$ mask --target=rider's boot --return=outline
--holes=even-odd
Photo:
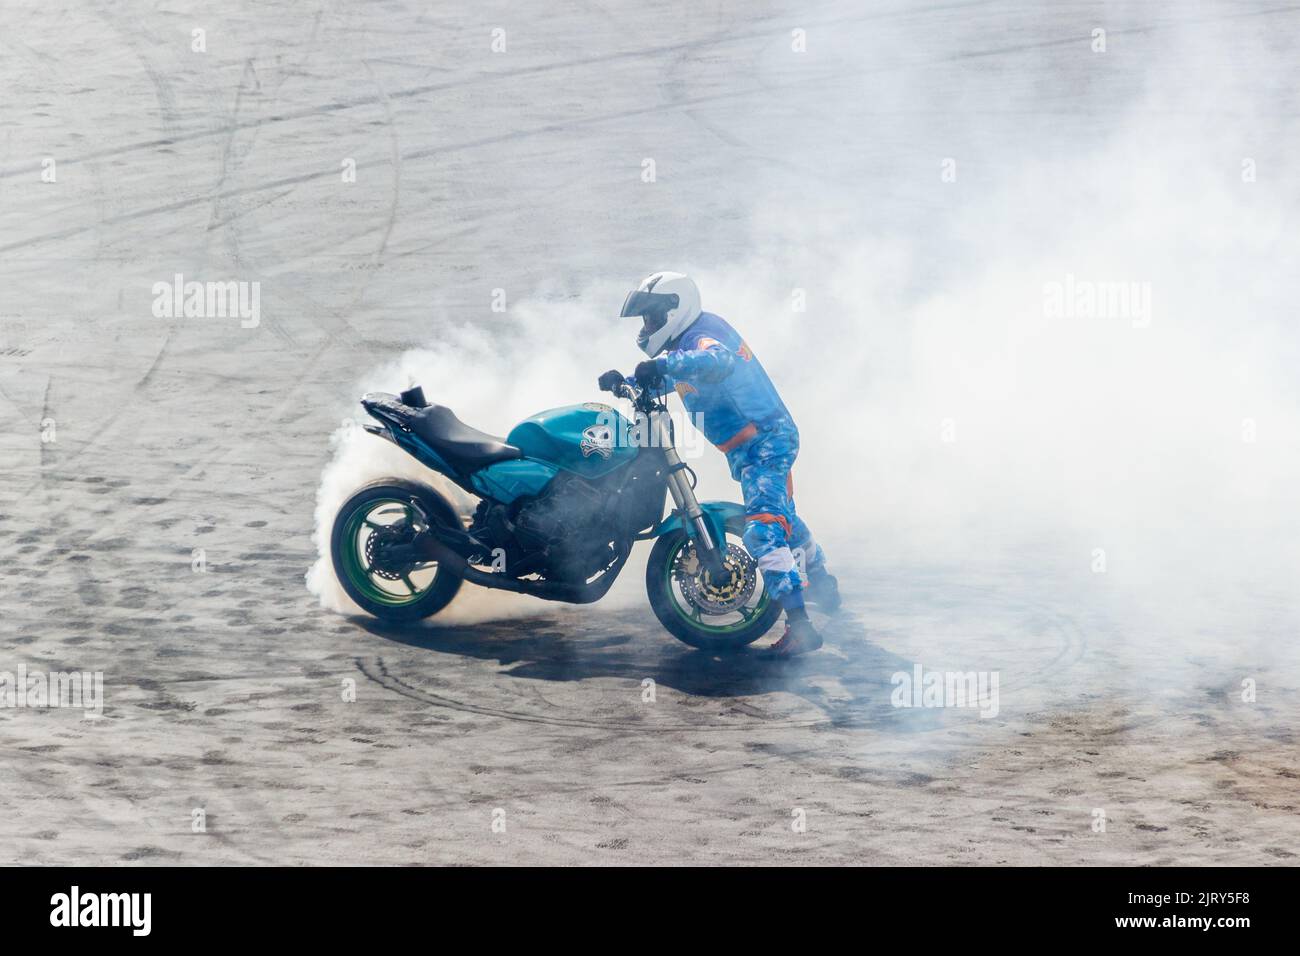
[[[761,650],[760,654],[765,658],[786,659],[817,650],[823,645],[822,637],[813,626],[804,608],[800,606],[786,608],[786,626],[784,634],[778,641]]]
[[[825,613],[834,613],[841,607],[841,601],[837,579],[823,567],[809,569],[807,573],[807,584],[805,588],[805,595],[807,602]]]

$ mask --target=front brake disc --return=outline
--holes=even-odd
[[[715,582],[709,572],[703,568],[693,544],[680,553],[674,567],[674,577],[687,600],[703,612],[712,615],[721,615],[733,612],[744,606],[753,594],[757,580],[757,565],[744,547],[729,543],[724,561],[727,577]]]

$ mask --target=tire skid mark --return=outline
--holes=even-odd
[[[552,717],[531,713],[462,702],[417,688],[390,673],[382,656],[369,659],[355,658],[356,668],[370,681],[393,692],[426,705],[520,722],[598,730],[616,730],[634,733],[716,732],[723,731],[752,732],[756,729],[798,729],[828,724],[825,717],[802,720],[773,720],[750,724],[738,724],[734,722],[700,723],[649,726],[633,722],[592,720],[584,718]]]
[[[463,79],[417,86],[395,91],[390,95],[392,99],[407,99],[431,93],[447,92],[496,80],[516,80],[524,77],[628,60],[669,55],[702,47],[715,46],[719,37],[636,50],[603,54],[578,60],[565,60],[505,71],[482,72]],[[382,96],[376,95],[343,100],[279,114],[241,124],[241,129],[299,120],[379,104]],[[143,150],[150,150],[223,134],[223,130],[205,130],[123,145],[59,161],[67,165]],[[923,8],[902,8],[887,12],[809,22],[808,26],[826,26],[987,5],[996,0],[972,0],[972,2],[941,4]],[[771,30],[757,30],[744,34],[728,33],[721,38],[730,41],[743,41],[771,37]],[[0,179],[26,174],[40,167],[14,167],[0,170]]]
[[[715,39],[644,50],[604,55],[579,61],[571,60],[508,71],[481,73],[467,80],[425,85],[389,93],[392,99],[416,97],[432,92],[440,92],[496,79],[515,79],[526,75],[554,71],[566,71],[611,60],[671,54],[697,46],[717,45]],[[740,90],[698,98],[685,103],[641,109],[624,114],[614,114],[561,125],[566,128],[630,116],[671,110],[678,107],[761,94],[776,89],[796,88],[799,84],[786,84],[775,88],[770,84],[761,84]],[[1236,20],[1248,17],[1277,15],[1300,11],[1300,4],[1257,11],[1239,12],[1200,19],[1148,25],[1110,31],[1108,36],[1141,35],[1193,24]],[[155,149],[181,142],[223,134],[225,130],[205,130],[173,137],[140,142],[60,161],[68,165],[130,152]],[[247,127],[298,120],[380,103],[382,99],[377,95],[317,106],[248,122]],[[919,65],[930,65],[1058,47],[1081,42],[1080,37],[1073,36],[1034,42],[1016,46],[974,51],[931,60]],[[981,0],[977,3],[948,5],[916,10],[893,11],[889,15],[925,12],[979,5],[992,0]],[[27,166],[0,170],[0,179],[29,174],[37,167]],[[894,68],[873,67],[866,70],[835,74],[834,81]],[[772,36],[769,30],[740,36],[728,34],[728,40],[762,39]],[[880,14],[853,18],[841,18],[822,25],[877,19]],[[309,176],[291,180],[281,180],[269,185],[282,185],[314,178]],[[553,131],[549,126],[533,131],[524,131],[521,136]],[[0,252],[17,247],[2,246]],[[52,234],[38,241],[57,237]]]
[[[688,99],[562,121],[463,142],[419,149],[402,156],[403,163],[523,140],[534,137],[561,133],[631,118],[683,111],[692,107],[761,95],[770,95],[772,91],[802,89],[812,93],[828,82],[838,85],[846,79],[876,72],[893,72],[897,67],[872,66],[864,70],[838,73],[819,84],[800,81],[775,86],[764,83]],[[198,196],[136,211],[103,221],[100,225],[114,225],[168,213],[211,201],[215,198],[230,198],[271,189],[278,189],[335,176],[338,172],[333,168],[299,174],[229,191],[217,197],[210,195]],[[11,252],[80,234],[89,227],[75,227],[0,245],[0,253]],[[991,51],[973,51],[969,53],[940,58],[916,65],[935,65],[991,55]],[[1017,48],[1016,53],[1080,42],[1077,37],[1055,39]],[[1159,31],[1164,26],[1146,26],[1114,31],[1109,35],[1141,34]],[[1250,13],[1250,15],[1264,15],[1300,11],[1300,5]],[[1246,15],[1242,14],[1213,18],[1200,22],[1211,22]],[[378,102],[377,97],[367,97],[366,106]],[[306,115],[329,111],[321,108]],[[389,95],[395,98],[401,95],[400,91]],[[0,178],[10,174],[0,172]]]

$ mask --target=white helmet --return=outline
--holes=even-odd
[[[643,325],[638,335],[637,344],[649,357],[654,358],[673,340],[682,334],[701,315],[701,297],[695,282],[685,275],[673,272],[657,272],[643,280],[637,289],[628,294],[621,313],[622,317],[639,316],[643,318]]]

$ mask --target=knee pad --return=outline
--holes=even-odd
[[[818,570],[824,565],[825,561],[824,553],[814,540],[810,536],[805,543],[796,546],[803,554],[803,570]]]
[[[759,570],[766,573],[788,574],[796,569],[796,560],[792,551],[788,546],[782,545],[755,557]]]

